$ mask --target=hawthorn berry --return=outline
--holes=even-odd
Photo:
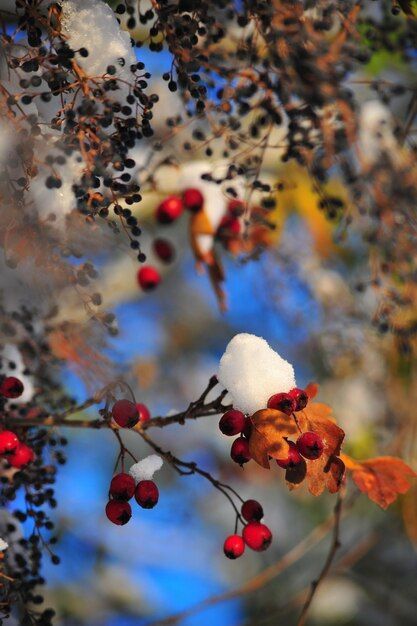
[[[230,235],[238,235],[241,230],[241,224],[237,218],[231,215],[227,215],[222,218],[219,227],[219,231],[226,231]]]
[[[251,499],[246,501],[242,504],[241,511],[242,516],[246,521],[250,522],[255,521],[259,521],[263,518],[264,514],[263,509],[260,503],[255,500]]]
[[[295,400],[296,404],[296,406],[295,411],[299,411],[305,408],[308,402],[308,396],[306,392],[302,389],[298,388],[293,388],[293,389],[289,391],[288,395]]]
[[[249,449],[249,443],[247,439],[243,437],[238,437],[233,443],[231,449],[231,456],[232,460],[242,466],[244,464],[251,460],[251,455]]]
[[[122,472],[113,477],[110,484],[110,494],[114,499],[119,500],[129,500],[133,497],[135,490],[135,482],[132,476],[126,473]]]
[[[244,203],[240,200],[234,198],[229,200],[227,209],[228,209],[229,214],[234,217],[240,217],[244,212]]]
[[[295,399],[291,397],[288,393],[277,393],[270,397],[268,401],[267,406],[269,408],[278,410],[288,415],[290,415],[295,411],[296,407],[296,403]]]
[[[107,504],[105,510],[107,518],[113,523],[117,525],[125,525],[130,519],[132,515],[131,507],[129,503],[125,501],[115,500],[110,500]]]
[[[178,219],[181,215],[183,211],[183,202],[180,196],[172,195],[164,199],[158,206],[156,210],[156,218],[159,223],[164,224],[169,224],[173,222]]]
[[[153,249],[157,257],[164,263],[169,264],[174,260],[175,256],[175,252],[174,247],[171,242],[165,239],[161,238],[156,238],[153,243]]]
[[[142,403],[136,403],[136,407],[139,417],[139,421],[144,423],[145,422],[149,421],[151,417],[150,411],[146,405]]]
[[[272,534],[270,530],[266,525],[256,521],[248,523],[244,528],[242,533],[245,544],[254,551],[263,551],[267,549],[271,543],[272,539]]]
[[[142,508],[149,509],[153,508],[157,503],[159,499],[159,491],[157,486],[154,481],[150,480],[143,480],[138,483],[136,487],[135,494],[135,498],[137,502]]]
[[[318,459],[321,455],[323,451],[324,446],[322,438],[314,432],[308,431],[301,434],[296,443],[297,448],[299,452],[303,457],[307,459],[312,460]]]
[[[12,467],[19,469],[24,467],[28,464],[34,460],[35,456],[33,451],[30,447],[23,443],[19,443],[18,447],[6,458]]]
[[[131,428],[135,426],[139,420],[139,414],[135,404],[129,400],[123,399],[115,402],[112,409],[112,416],[114,420],[120,427],[125,428]]]
[[[13,376],[11,376],[3,379],[0,385],[0,394],[7,398],[12,399],[20,397],[23,394],[24,386],[21,380]]]
[[[15,451],[19,444],[19,440],[17,436],[14,432],[7,430],[0,432],[0,454],[11,453]]]
[[[141,288],[145,291],[150,291],[156,288],[161,281],[161,277],[157,269],[152,266],[143,266],[138,270],[137,277],[138,282]]]
[[[245,544],[243,538],[239,535],[235,534],[227,537],[224,543],[223,549],[226,557],[233,560],[240,557],[244,552],[245,548]]]
[[[245,415],[240,411],[234,409],[230,409],[222,416],[219,422],[219,428],[222,433],[228,436],[236,435],[242,432],[245,427]]]
[[[183,202],[186,209],[192,212],[197,212],[203,207],[204,201],[204,197],[198,189],[194,188],[189,188],[184,190],[182,198],[183,198]]]
[[[294,442],[288,441],[289,448],[287,457],[283,459],[276,459],[278,466],[284,469],[292,468],[298,465],[303,461],[302,457],[299,452],[297,446]]]

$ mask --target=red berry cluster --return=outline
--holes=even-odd
[[[175,222],[183,213],[185,209],[192,213],[197,213],[203,209],[204,203],[204,197],[198,188],[186,188],[181,195],[171,195],[165,198],[157,207],[155,213],[156,221],[162,225],[169,225]],[[227,247],[230,239],[239,235],[241,230],[241,224],[239,217],[243,214],[244,206],[240,200],[231,199],[228,204],[226,214],[222,219],[214,236]],[[143,265],[138,271],[137,278],[140,287],[145,291],[153,291],[161,281],[160,272],[152,265]],[[167,264],[171,263],[175,257],[174,245],[166,239],[158,238],[153,241],[152,250],[162,263]]]
[[[110,499],[106,506],[106,514],[108,519],[116,525],[124,525],[129,521],[132,515],[132,510],[128,501],[134,496],[138,504],[143,508],[152,508],[157,504],[159,497],[159,493],[158,488],[154,482],[150,480],[145,480],[141,481],[136,485],[133,477],[129,474],[122,472],[115,475],[112,479],[110,486],[109,493]],[[135,403],[126,399],[116,400],[112,408],[111,415],[115,422],[122,428],[132,428],[139,422],[147,422],[151,417],[150,411],[146,405],[142,403]]]
[[[241,466],[251,459],[249,447],[249,441],[252,427],[250,417],[235,409],[230,409],[220,418],[219,427],[222,433],[228,436],[240,435],[234,441],[231,447],[231,458]],[[289,450],[287,459],[277,460],[279,466],[286,469],[296,466],[303,462],[303,458],[310,460],[318,459],[322,454],[324,446],[323,441],[318,434],[309,431],[301,434],[295,443],[288,440]],[[295,388],[286,393],[278,393],[271,396],[268,401],[267,408],[276,409],[290,416],[306,407],[308,402],[308,395],[303,389]]]
[[[235,409],[229,409],[222,417],[219,423],[219,427],[222,433],[228,436],[241,435],[233,441],[231,448],[231,458],[241,466],[249,461],[251,457],[249,450],[249,440],[251,429],[251,425],[250,418],[245,416],[242,412]]]
[[[314,460],[318,459],[322,454],[324,446],[322,438],[317,434],[308,430],[307,432],[301,433],[296,442],[287,441],[289,446],[288,455],[285,459],[277,459],[278,466],[284,469],[292,468],[303,463],[303,459]],[[303,389],[295,388],[287,393],[281,393],[275,394],[269,398],[267,405],[268,408],[276,409],[288,415],[290,415],[304,409],[307,406],[308,400],[307,394]]]
[[[7,376],[9,377],[4,377],[0,383],[0,395],[8,399],[15,399],[21,396],[24,390],[24,386],[21,380],[13,376]]]
[[[263,551],[267,549],[272,541],[272,534],[269,528],[265,524],[261,523],[264,513],[261,504],[255,500],[248,500],[242,503],[241,512],[241,516],[247,523],[245,524],[241,535],[235,533],[227,537],[223,547],[225,556],[233,560],[240,557],[244,552],[246,546],[255,551]]]
[[[135,403],[126,399],[122,399],[115,402],[112,408],[111,415],[115,422],[122,428],[132,428],[139,422],[147,422],[151,417],[150,411],[146,405],[141,403]]]
[[[33,450],[26,444],[20,441],[16,434],[13,431],[5,430],[0,433],[0,455],[4,457],[12,467],[19,469],[23,468],[29,463],[33,461],[35,457]]]
[[[117,525],[125,525],[130,519],[132,515],[132,510],[129,501],[134,495],[136,501],[142,508],[149,509],[153,508],[157,503],[159,499],[159,491],[157,486],[153,480],[142,480],[136,485],[132,476],[126,473],[122,472],[113,477],[110,484],[109,494],[110,498],[105,509],[107,518],[113,523]]]
[[[20,441],[18,437],[13,431],[7,430],[3,430],[0,434],[0,455],[6,459],[12,467],[19,469],[23,468],[29,463],[34,460],[35,455],[32,449],[26,444]],[[21,380],[13,376],[3,377],[0,383],[0,395],[8,399],[15,399],[21,396],[24,390],[24,386]]]

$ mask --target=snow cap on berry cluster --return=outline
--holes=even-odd
[[[152,454],[131,466],[129,473],[134,479],[137,483],[144,480],[151,480],[155,472],[161,469],[163,462],[162,458],[158,455]]]
[[[0,539],[0,552],[4,551],[5,550],[9,547],[8,543],[1,538]]]
[[[220,361],[218,376],[219,383],[227,389],[231,397],[234,408],[250,414],[267,407],[268,399],[275,394],[289,391],[296,386],[293,366],[275,352],[264,339],[247,333],[243,333],[235,336],[229,343]]]

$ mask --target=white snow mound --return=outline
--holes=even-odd
[[[132,83],[132,75],[130,71],[130,65],[136,63],[136,58],[131,45],[129,34],[121,29],[113,11],[103,0],[61,0],[62,12],[61,20],[64,33],[68,38],[68,43],[75,52],[84,46],[90,52],[86,58],[77,53],[75,58],[77,62],[90,77],[98,77],[105,73],[109,65],[114,65],[116,69],[116,77]]]
[[[129,473],[134,479],[137,483],[144,480],[151,480],[153,477],[155,472],[161,469],[163,463],[163,459],[157,455],[153,454],[146,457],[140,461],[131,466]]]
[[[245,413],[252,414],[258,410],[266,408],[268,400],[274,393],[287,392],[296,386],[293,366],[275,352],[264,339],[247,333],[243,333],[235,336],[228,344],[225,352],[220,360],[218,375],[219,383],[228,390],[235,408]]]

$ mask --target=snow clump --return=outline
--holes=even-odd
[[[155,472],[161,469],[163,462],[162,458],[157,455],[153,454],[146,457],[140,461],[131,466],[129,473],[134,479],[137,483],[144,480],[151,480],[153,477]]]
[[[277,393],[286,393],[296,386],[293,366],[275,352],[264,339],[251,334],[242,333],[235,336],[229,343],[220,361],[218,376],[219,383],[227,389],[231,398],[234,408],[250,414],[267,407],[268,398]]]

